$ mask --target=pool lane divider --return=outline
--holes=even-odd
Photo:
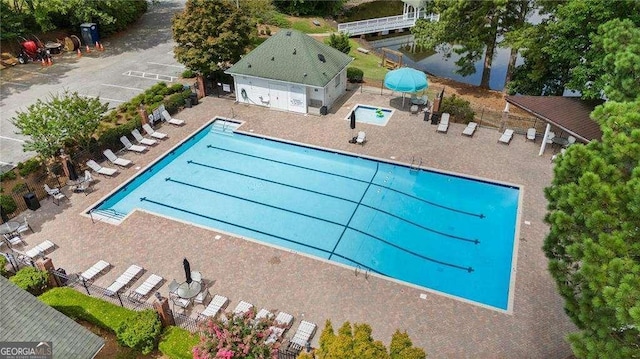
[[[364,183],[368,183],[367,181],[356,178],[338,174],[313,168],[281,161],[237,151],[211,145],[207,145],[207,148],[214,149],[263,160],[276,163],[311,171],[329,175]],[[446,206],[420,198],[399,190],[391,188],[387,186],[378,184],[372,184],[375,186],[388,189],[395,192],[434,206],[462,214],[478,217],[482,219],[486,217],[484,214],[478,214],[461,210],[451,207]],[[376,165],[378,165],[379,161],[376,161]],[[232,172],[227,170],[221,169],[225,171]]]
[[[446,237],[476,244],[481,242],[477,239],[472,239],[445,233],[419,224],[394,214],[390,212],[379,209],[366,204],[362,203],[363,197],[357,202],[352,200],[329,194],[292,185],[256,176],[246,174],[194,161],[188,159],[187,163],[217,170],[223,171],[237,175],[259,180],[300,190],[356,204],[356,209],[360,205],[388,215],[397,219],[433,233]],[[176,180],[167,177],[165,180],[185,185],[212,192],[263,205],[320,220],[343,226],[343,224],[322,219],[318,217],[312,216],[259,202],[242,197],[231,195],[211,189]],[[376,185],[371,182],[364,193],[366,193],[371,185],[385,188],[387,187]],[[377,170],[373,177],[376,178]],[[353,218],[354,211],[349,221]]]

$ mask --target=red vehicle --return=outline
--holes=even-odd
[[[25,64],[29,61],[38,61],[47,60],[50,56],[48,51],[43,44],[36,36],[32,36],[35,40],[28,40],[21,36],[22,41],[20,43],[21,48],[19,53],[17,57],[19,62],[22,64]]]

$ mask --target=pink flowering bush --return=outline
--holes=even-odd
[[[228,313],[224,316],[229,320],[214,319],[210,318],[200,326],[200,343],[193,348],[193,359],[236,359],[240,358],[255,359],[276,359],[280,343],[265,344],[265,341],[271,333],[270,327],[275,324],[272,319],[254,320],[255,312],[251,310],[243,315],[234,316]]]

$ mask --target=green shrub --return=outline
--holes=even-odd
[[[6,277],[7,272],[6,270],[7,260],[5,256],[4,255],[0,255],[0,275],[4,277]]]
[[[28,160],[27,161],[18,163],[17,167],[21,176],[24,177],[41,169],[41,165],[40,161],[36,158],[32,158]]]
[[[132,105],[137,108],[138,107],[144,102],[145,95],[143,94],[139,94],[133,98],[127,103],[130,105]],[[127,111],[127,110],[129,106],[124,106],[124,108],[120,111],[122,112]]]
[[[440,113],[449,113],[457,122],[466,123],[474,120],[475,112],[471,109],[469,101],[463,99],[458,97],[455,94],[450,97],[444,97],[440,109]]]
[[[327,40],[325,40],[326,44],[346,54],[349,54],[351,47],[349,40],[349,35],[346,33],[332,33]]]
[[[270,25],[275,26],[281,28],[289,28],[291,27],[291,23],[284,14],[273,11],[274,12],[270,12],[268,16],[266,16],[265,22]]]
[[[13,180],[17,178],[17,177],[16,173],[12,170],[10,170],[0,175],[0,181],[4,181]]]
[[[16,211],[17,209],[17,205],[15,201],[12,196],[6,195],[0,195],[0,205],[6,213],[10,214]]]
[[[168,97],[166,101],[165,102],[165,108],[169,113],[173,115],[174,114],[184,105],[184,98],[182,94],[181,93],[177,93]]]
[[[42,293],[46,288],[49,274],[48,273],[29,266],[30,267],[25,267],[19,270],[16,275],[10,278],[10,281],[22,289],[23,289],[34,295],[38,295]]]
[[[170,94],[174,94],[180,92],[182,92],[184,87],[181,83],[176,83],[169,87],[169,90]],[[195,78],[195,74],[194,72],[194,76]]]
[[[153,101],[154,103],[161,102],[164,100],[164,96],[162,95],[156,95],[153,97]]]
[[[174,359],[192,359],[193,357],[192,348],[199,343],[199,335],[193,334],[186,330],[175,326],[172,326],[165,329],[159,342],[158,349],[165,355]]]
[[[101,148],[121,148],[122,144],[119,140],[121,136],[125,136],[129,135],[132,130],[141,126],[141,120],[139,114],[136,113],[127,123],[119,125],[118,126],[106,129],[100,136],[98,139],[98,143]]]
[[[347,78],[349,82],[356,83],[360,83],[363,81],[363,77],[364,73],[361,69],[354,67],[348,67],[347,70]]]
[[[196,73],[190,69],[186,69],[186,70],[181,73],[183,74],[181,74],[183,78],[194,78],[196,75]]]
[[[18,183],[12,188],[12,192],[15,194],[19,194],[28,191],[28,187],[26,183]]]
[[[413,347],[413,344],[407,333],[396,330],[396,332],[392,335],[392,339],[389,347],[391,359],[426,359],[426,354],[422,348]]]
[[[152,310],[145,310],[140,312],[136,312],[127,320],[122,322],[116,329],[116,335],[120,344],[134,349],[144,354],[148,354],[155,349],[162,327],[161,323],[156,312]]]

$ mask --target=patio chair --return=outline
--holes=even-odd
[[[19,235],[20,234],[29,230],[33,233],[34,233],[33,229],[30,226],[27,221],[27,218],[25,217],[22,224],[16,229],[16,231]]]
[[[568,136],[567,139],[567,145],[565,145],[565,149],[566,148],[575,143],[576,142],[576,138],[573,136]]]
[[[138,129],[132,129],[131,133],[136,141],[141,145],[145,145],[150,146],[157,145],[158,141],[154,139],[144,138],[141,134]]]
[[[306,321],[302,321],[299,326],[290,342],[298,345],[304,347],[310,340],[314,335],[317,328],[316,324]]]
[[[174,118],[172,118],[172,117],[167,110],[163,110],[161,113],[162,116],[164,120],[170,124],[178,126],[182,125],[186,122],[185,121]]]
[[[52,189],[45,183],[43,187],[49,196],[52,197],[54,204],[59,205],[60,200],[66,198],[67,198],[66,195],[61,192],[60,189],[56,188]]]
[[[92,281],[96,276],[100,274],[111,266],[111,264],[103,260],[100,260],[91,267],[82,273],[81,272],[80,277],[87,281]]]
[[[121,158],[114,154],[111,149],[106,149],[103,153],[108,160],[113,164],[118,166],[125,167],[129,166],[132,162],[133,161],[127,159]]]
[[[179,284],[174,278],[171,283],[169,283],[168,287],[170,295],[172,293],[176,293],[177,290],[179,286]]]
[[[551,131],[549,131],[546,139],[546,143],[549,144],[553,144],[553,140],[555,137],[555,133]]]
[[[192,280],[198,282],[202,282],[202,274],[198,271],[191,271],[191,276]]]
[[[203,319],[210,317],[215,317],[220,311],[220,310],[226,306],[228,302],[228,298],[220,295],[215,295],[209,303],[203,312],[199,313],[198,318]]]
[[[449,113],[443,113],[441,117],[440,122],[436,130],[437,132],[446,133],[448,132],[449,123],[450,115]]]
[[[535,142],[536,134],[536,129],[534,128],[529,128],[527,131],[526,135],[525,140],[531,140],[531,141]]]
[[[356,139],[356,143],[363,145],[366,140],[366,135],[364,131],[359,131],[357,136]]]
[[[21,237],[17,234],[5,234],[3,235],[5,239],[12,247],[15,246],[24,246],[25,244]]]
[[[278,341],[291,326],[293,323],[293,319],[294,319],[292,315],[284,312],[279,312],[274,321],[274,325],[270,327],[271,333],[265,341],[265,343],[269,344]]]
[[[25,252],[25,255],[30,258],[35,259],[36,257],[43,256],[50,250],[54,249],[55,248],[55,244],[48,240],[46,240],[41,243],[33,248]]]
[[[87,166],[97,173],[106,176],[111,176],[118,172],[117,169],[109,168],[100,166],[98,163],[93,160],[90,160],[86,162]]]
[[[127,150],[132,151],[137,153],[141,153],[147,150],[148,148],[149,147],[138,145],[133,145],[126,136],[121,136],[120,140],[123,144]]]
[[[474,134],[478,124],[474,122],[469,122],[464,130],[463,129],[462,135],[467,135],[465,136],[473,137]]]
[[[119,292],[126,287],[135,279],[142,273],[143,269],[142,267],[136,265],[132,265],[123,273],[106,289],[105,294],[111,296]]]
[[[90,189],[91,183],[93,182],[93,178],[88,170],[85,170],[84,177],[79,184],[76,185],[73,189],[73,191],[79,193],[83,193],[87,196]]]
[[[163,139],[169,136],[167,134],[156,131],[148,124],[143,124],[142,127],[145,132],[149,135],[155,138],[159,139]]]
[[[498,142],[503,143],[508,145],[510,142],[513,136],[514,131],[511,129],[506,129],[499,139],[498,138]]]
[[[199,304],[205,304],[206,300],[209,296],[210,294],[208,289],[206,288],[200,292],[195,298],[194,296],[194,303]]]
[[[138,301],[140,301],[149,295],[149,293],[157,287],[164,279],[164,278],[155,274],[151,274],[144,282],[133,291],[129,294],[129,298]]]

